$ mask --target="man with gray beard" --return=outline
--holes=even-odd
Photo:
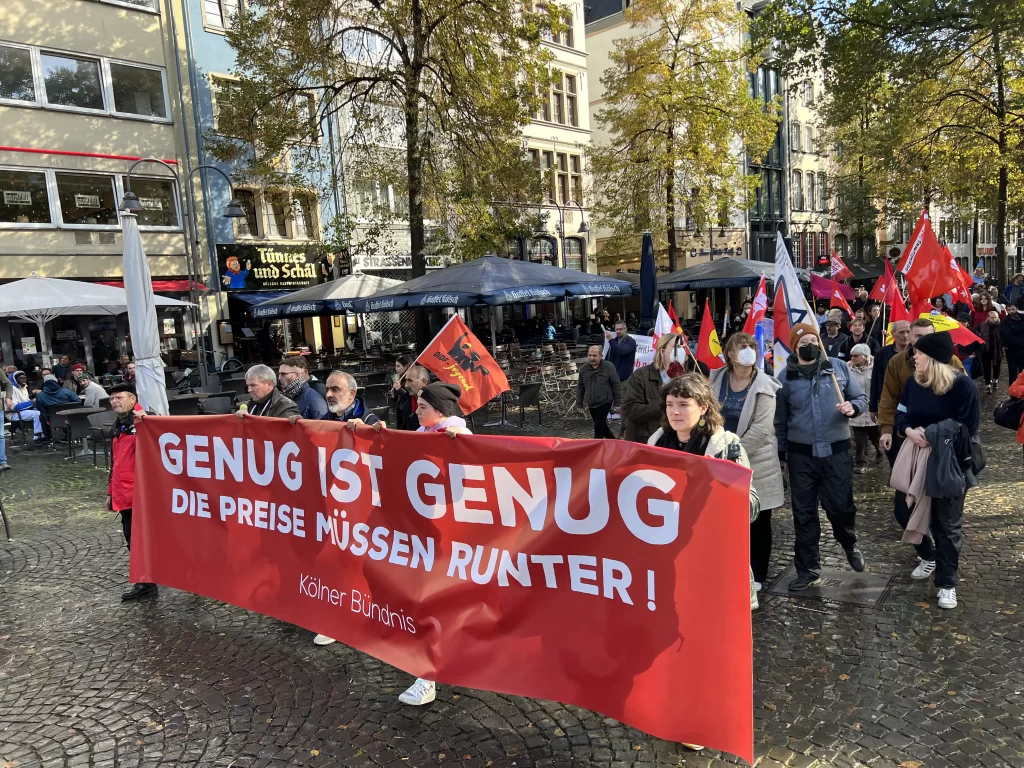
[[[344,371],[333,371],[326,380],[326,399],[328,411],[320,420],[347,422],[353,429],[359,424],[372,425],[378,432],[386,425],[371,411],[367,411],[363,402],[357,395],[357,384],[353,376]],[[314,644],[324,646],[334,643],[336,639],[318,633],[314,639]]]

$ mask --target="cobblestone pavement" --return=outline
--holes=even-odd
[[[422,708],[401,707],[395,699],[411,678],[341,644],[316,648],[305,630],[194,595],[163,589],[157,601],[122,605],[127,560],[117,519],[101,510],[106,473],[87,462],[73,464],[50,452],[12,452],[13,471],[0,475],[0,488],[14,527],[15,542],[0,542],[0,768],[39,766],[413,766],[458,765],[474,768],[596,766],[643,768],[734,764],[736,760],[709,750],[699,753],[658,740],[590,712],[558,704],[442,686],[436,703]],[[968,495],[959,610],[938,611],[931,585],[909,580],[913,551],[900,543],[881,469],[855,479],[862,547],[872,571],[898,574],[892,593],[879,610],[767,595],[754,619],[756,748],[759,766],[888,766],[919,767],[1024,766],[1024,500],[1020,449],[1009,431],[985,426],[989,465],[982,488]],[[783,572],[791,560],[792,526],[784,509],[774,515],[773,577]],[[546,418],[542,428],[530,412],[527,433],[588,437],[589,421]],[[843,565],[842,552],[831,542],[823,545],[824,565]],[[990,422],[994,398],[984,398],[983,421]]]

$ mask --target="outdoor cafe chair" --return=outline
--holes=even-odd
[[[177,398],[169,398],[168,403],[168,415],[173,416],[194,416],[199,414],[199,407],[200,399],[192,397],[181,397]]]
[[[83,403],[80,401],[76,403],[63,403],[52,406],[52,410],[49,415],[51,435],[51,448],[56,451],[56,444],[61,441],[64,432],[67,428],[68,423],[66,417],[62,416],[59,412],[83,407]]]
[[[507,404],[514,406],[518,406],[520,411],[520,429],[523,425],[524,421],[525,407],[537,407],[538,424],[542,426],[541,404],[542,386],[541,382],[526,383],[520,387],[518,395],[513,395],[507,399]]]
[[[221,393],[223,390],[223,384],[219,382],[207,384],[207,385],[194,388],[194,392],[212,394]]]
[[[68,450],[69,454],[67,458],[71,458],[73,463],[77,463],[78,453],[74,450],[76,441],[80,440],[84,441],[88,439],[91,433],[92,427],[89,416],[93,414],[72,413],[67,415],[66,421],[68,436]],[[95,446],[93,446],[94,460],[95,462]],[[83,452],[85,448],[85,444],[83,441]],[[83,410],[80,408],[73,410]]]
[[[111,432],[117,416],[111,411],[89,414],[88,421],[90,426],[88,438],[93,450],[94,467],[97,466],[96,449],[97,445],[102,445],[105,459],[105,467],[109,469],[110,463],[110,448],[112,437]]]
[[[234,412],[234,405],[230,395],[213,396],[199,402],[199,413],[208,415],[221,414],[229,414]]]

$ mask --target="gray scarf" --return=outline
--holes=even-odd
[[[281,387],[282,394],[294,401],[308,387],[308,381],[297,377],[291,384]]]

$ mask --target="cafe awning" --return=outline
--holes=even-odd
[[[188,293],[190,289],[188,279],[152,279],[152,285],[154,293]],[[125,287],[123,281],[98,281],[98,284],[121,288]],[[204,291],[209,290],[202,282],[195,282],[197,290]]]
[[[289,295],[292,291],[256,291],[254,292],[229,292],[228,296],[238,299],[250,305],[254,305],[273,300]]]

